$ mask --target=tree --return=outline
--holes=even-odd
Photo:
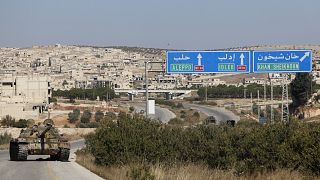
[[[312,84],[312,75],[308,73],[297,73],[295,79],[291,82],[290,86],[290,90],[292,98],[293,101],[291,105],[290,104],[292,111],[290,112],[294,112],[298,107],[303,106],[307,103],[308,99],[311,97],[312,93],[312,88],[311,90]]]
[[[57,99],[53,97],[54,98],[49,98],[49,103],[55,103],[56,104],[57,103]]]
[[[133,112],[134,111],[134,107],[132,106],[130,106],[129,109],[130,112]]]
[[[95,114],[95,120],[96,122],[100,122],[104,117],[104,113],[103,112],[99,110],[99,112],[98,110]]]
[[[74,109],[72,113],[71,111],[68,115],[68,119],[70,123],[73,123],[77,121],[78,119],[79,121],[80,111],[79,109]]]
[[[15,122],[15,120],[12,116],[8,115],[7,115],[2,119],[1,124],[3,126],[11,127],[14,126]]]
[[[80,120],[82,124],[83,123],[89,123],[91,118],[92,114],[89,110],[85,110],[82,115]]]
[[[15,122],[14,127],[21,128],[26,128],[28,125],[28,121],[24,119],[20,119],[19,121]]]

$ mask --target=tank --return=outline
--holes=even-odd
[[[22,161],[27,160],[27,155],[50,155],[50,159],[54,160],[63,161],[68,161],[70,152],[70,144],[63,136],[59,134],[58,130],[53,125],[52,121],[47,121],[47,120],[42,123],[44,124],[33,125],[21,130],[19,137],[11,139],[10,144],[10,160],[15,161]]]

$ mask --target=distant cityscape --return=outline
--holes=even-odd
[[[91,89],[94,88],[109,87],[115,90],[145,89],[145,62],[149,61],[150,69],[159,71],[149,73],[149,89],[182,89],[197,88],[206,86],[229,85],[240,86],[250,84],[261,84],[269,83],[269,78],[274,78],[274,85],[281,85],[280,74],[263,74],[255,75],[247,74],[239,75],[225,74],[221,75],[207,74],[194,74],[190,75],[176,74],[166,74],[164,67],[166,51],[158,49],[120,47],[112,47],[108,48],[77,46],[67,46],[58,44],[49,46],[34,46],[30,48],[0,48],[0,117],[10,114],[17,114],[17,118],[34,117],[39,112],[45,110],[49,103],[49,99],[52,94],[52,90],[69,90],[73,88]],[[320,84],[319,62],[320,58],[320,46],[254,46],[256,47],[232,48],[225,50],[248,50],[271,49],[313,49],[314,75],[314,80]]]

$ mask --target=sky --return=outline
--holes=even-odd
[[[132,46],[175,49],[198,50],[263,45],[282,45],[295,44],[299,45],[320,44],[320,0],[314,0],[0,0],[0,47],[29,47],[35,45],[50,45],[55,44],[76,45],[111,46]]]

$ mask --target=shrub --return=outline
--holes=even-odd
[[[49,103],[57,103],[57,99],[53,97],[51,98],[49,98]]]
[[[179,125],[183,124],[183,121],[181,119],[177,118],[173,118],[169,120],[168,124],[175,125]]]
[[[4,126],[10,127],[14,126],[15,122],[15,118],[11,117],[13,116],[7,115],[1,120],[1,125]]]
[[[108,119],[113,120],[117,118],[116,114],[112,112],[106,112],[105,118],[106,117]]]
[[[90,128],[96,128],[100,126],[100,123],[96,122],[89,122],[91,123],[87,123],[87,127]]]
[[[200,116],[199,112],[194,112],[193,115],[194,117],[199,118],[200,118]]]
[[[70,126],[66,124],[62,127],[65,128],[70,128]]]
[[[132,106],[130,106],[129,109],[130,112],[132,112],[136,109]]]
[[[85,110],[82,115],[80,120],[82,124],[83,123],[89,123],[91,118],[92,114],[89,110]]]
[[[230,169],[234,168],[240,174],[247,174],[284,169],[293,169],[301,171],[307,174],[320,175],[320,170],[319,166],[320,162],[320,124],[314,123],[306,123],[295,121],[286,124],[282,123],[271,124],[263,126],[250,123],[247,124],[243,122],[233,128],[225,125],[221,126],[211,126],[199,125],[194,127],[184,128],[180,128],[173,126],[167,126],[160,123],[144,119],[140,116],[128,117],[125,113],[119,117],[117,122],[107,121],[103,123],[97,129],[95,134],[91,134],[86,137],[87,149],[95,158],[95,162],[100,165],[120,165],[136,163],[143,163],[152,164],[161,163],[165,164],[182,163],[206,164],[209,168]],[[172,122],[179,120],[176,117]],[[137,177],[140,177],[138,172]]]
[[[74,109],[73,112],[68,113],[68,119],[70,123],[74,123],[79,120],[80,112],[80,110],[78,109]]]
[[[24,119],[20,119],[20,120],[14,123],[14,127],[21,128],[26,128],[28,125],[28,121]]]
[[[104,117],[104,113],[99,110],[99,112],[98,110],[95,114],[95,120],[96,122],[100,122]]]
[[[4,135],[0,135],[0,145],[7,144],[9,143],[11,139],[11,135],[7,133],[2,134]]]

